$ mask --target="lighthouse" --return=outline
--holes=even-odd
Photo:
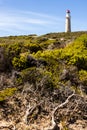
[[[71,21],[70,10],[68,10],[66,11],[66,15],[65,28],[65,32],[71,32]]]

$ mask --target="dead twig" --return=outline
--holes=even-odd
[[[57,125],[55,121],[55,112],[59,109],[63,107],[67,104],[69,103],[69,101],[75,94],[74,93],[69,96],[68,97],[65,101],[65,102],[62,103],[55,108],[52,113],[52,127],[45,130],[61,130],[60,126]]]
[[[24,120],[27,125],[28,121],[28,116],[29,116],[34,112],[37,107],[42,106],[40,105],[44,102],[41,102],[37,104],[33,107],[30,107],[30,103],[28,106],[26,111],[25,118]]]

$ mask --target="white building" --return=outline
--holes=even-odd
[[[66,17],[65,28],[65,32],[71,32],[71,21],[70,10],[67,10],[66,13]]]

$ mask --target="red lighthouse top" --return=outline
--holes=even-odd
[[[70,10],[66,10],[66,13],[70,13]]]

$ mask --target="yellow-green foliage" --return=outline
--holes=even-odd
[[[0,101],[3,101],[14,94],[15,92],[16,90],[17,92],[17,88],[7,88],[7,89],[0,91]]]
[[[9,68],[22,71],[19,78],[17,78],[16,83],[18,85],[23,83],[24,82],[29,82],[30,84],[34,83],[36,87],[37,82],[39,84],[44,79],[45,79],[44,84],[45,82],[47,86],[58,86],[58,82],[60,81],[61,73],[64,68],[64,67],[69,70],[69,69],[67,68],[71,66],[69,65],[76,66],[77,70],[76,71],[80,70],[79,71],[79,75],[80,76],[76,75],[76,79],[78,80],[78,76],[80,80],[80,81],[86,85],[87,85],[87,40],[87,34],[81,36],[71,43],[69,45],[68,42],[65,48],[59,49],[55,48],[58,47],[58,42],[59,40],[61,45],[64,41],[66,43],[67,40],[74,40],[71,38],[78,37],[73,33],[67,33],[54,34],[56,33],[53,34],[45,35],[45,37],[22,36],[16,37],[10,37],[3,39],[1,39],[0,46],[1,47],[5,49],[1,58],[5,58],[0,63],[2,63],[1,66],[5,72],[5,67],[7,67],[6,64],[4,68],[3,68],[4,64],[3,65],[4,61],[9,67],[7,68]],[[74,82],[70,79],[73,79],[74,75],[70,74],[73,72],[69,71],[70,78],[67,78],[67,74],[66,76],[66,80],[63,83],[65,83],[68,81],[67,80],[71,80],[72,81],[69,82]],[[7,96],[1,96],[0,99],[1,100],[6,99],[9,95]],[[50,46],[48,45],[54,45],[53,50],[51,49],[50,51]],[[78,81],[76,81],[72,84],[77,85]],[[3,95],[3,94],[5,91],[4,89],[0,94]],[[61,38],[63,38],[63,41],[61,41]],[[79,33],[78,36],[80,35]],[[1,53],[2,55],[2,50]]]
[[[25,53],[21,53],[19,57],[14,57],[12,61],[12,64],[14,68],[18,69],[22,69],[27,68],[27,56],[30,54],[27,52]]]
[[[11,57],[19,55],[20,52],[22,48],[22,44],[20,43],[15,43],[13,44],[9,44],[7,48],[6,49],[6,53]]]
[[[56,85],[59,79],[60,65],[59,60],[61,52],[61,49],[57,50],[50,50],[42,51],[44,52],[38,51],[34,56],[36,57],[34,58],[41,59],[47,62],[47,65],[45,67],[46,70],[52,73],[52,75],[53,79]]]
[[[40,43],[39,43],[41,48],[44,50],[47,49],[50,44],[52,44],[57,40],[53,39],[49,39],[45,41],[43,41]]]
[[[55,60],[59,59],[61,52],[62,49],[58,50],[59,49],[55,50],[57,49],[53,50],[46,50],[42,52],[43,51],[38,51],[34,56],[36,57],[34,58],[40,59],[38,58],[42,58],[49,62],[53,62],[53,60]]]
[[[64,62],[65,63],[68,65],[76,65],[80,71],[80,69],[82,69],[87,70],[87,34],[86,34],[84,35],[83,35],[76,39],[73,43],[69,44],[63,49],[62,49],[46,50],[42,52],[43,51],[39,51],[35,54],[34,55],[36,59],[42,59],[46,61],[47,62],[47,66],[45,67],[47,71],[51,72],[54,80],[56,84],[57,84],[57,83],[59,79],[59,75],[61,71],[61,64],[62,66]]]
[[[80,70],[79,73],[79,78],[81,82],[85,85],[87,85],[87,71],[85,70]]]
[[[81,69],[87,69],[87,34],[83,35],[77,39],[74,43],[71,44],[66,46],[62,51],[61,55],[61,59],[65,60],[68,64],[72,64],[76,65],[79,69],[83,68]]]
[[[47,50],[43,52],[39,51],[35,54],[36,59],[37,58],[41,58],[41,57],[48,61],[48,63],[58,64],[58,60],[61,60],[62,58],[63,63],[65,60],[67,64],[71,64],[75,65],[80,69],[87,69],[87,34],[85,34],[76,39],[73,43],[68,45],[63,49],[51,50]]]
[[[27,57],[26,53],[30,54],[31,52],[36,59],[36,60],[40,59],[44,59],[47,63],[46,69],[52,72],[52,74],[54,70],[56,73],[57,74],[59,66],[59,62],[61,61],[68,64],[69,65],[74,64],[72,65],[76,65],[79,69],[87,69],[87,34],[81,36],[71,44],[67,45],[64,49],[58,49],[54,48],[53,50],[47,50],[49,46],[49,45],[53,44],[57,41],[59,40],[61,41],[60,38],[70,39],[76,37],[77,37],[83,33],[84,32],[80,32],[76,33],[54,33],[45,35],[40,37],[28,36],[18,36],[20,37],[14,36],[16,37],[11,36],[7,38],[0,38],[0,46],[4,48],[5,49],[5,53],[3,54],[6,60],[7,58],[8,60],[8,68],[12,67],[16,69],[24,69],[28,67],[27,61]],[[59,43],[63,44],[61,42]]]

